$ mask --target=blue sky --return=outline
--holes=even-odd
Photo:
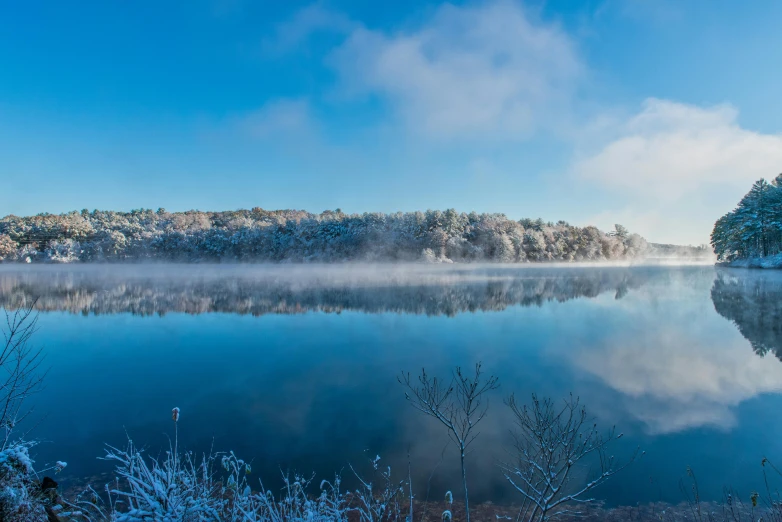
[[[8,2],[0,23],[0,215],[74,210],[150,208],[217,210],[254,207],[359,212],[448,208],[505,213],[513,218],[534,217],[609,228],[617,221],[655,241],[699,244],[707,241],[713,221],[732,207],[754,179],[782,173],[782,55],[782,3],[772,0],[739,3],[727,0],[642,0],[439,2],[400,0],[392,2],[267,2],[244,0],[196,0],[188,2]]]

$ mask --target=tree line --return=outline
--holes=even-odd
[[[750,190],[740,201],[735,209],[718,219],[711,235],[711,243],[720,260],[729,261],[740,259],[765,257],[782,253],[782,173],[770,183],[763,179],[756,181]]]
[[[295,210],[268,211],[257,207],[250,210],[215,212],[190,211],[182,212],[142,209],[125,212],[87,210],[22,217],[10,215],[0,219],[0,261],[37,262],[77,262],[153,260],[195,262],[199,261],[312,262],[366,261],[499,262],[610,260],[639,256],[650,247],[643,238],[618,224],[613,232],[605,233],[592,226],[578,227],[562,221],[555,223],[529,219],[513,220],[502,214],[430,210],[425,212],[347,214],[338,209],[317,214]]]

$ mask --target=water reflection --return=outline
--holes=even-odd
[[[202,267],[162,265],[135,266],[17,267],[0,271],[0,305],[11,308],[37,299],[37,309],[91,315],[126,313],[142,316],[175,313],[198,314],[217,312],[243,315],[298,314],[310,311],[420,314],[430,316],[454,316],[462,312],[501,311],[511,306],[527,307],[606,295],[633,301],[607,315],[623,324],[578,325],[573,337],[589,334],[589,341],[567,346],[559,356],[581,375],[596,378],[618,395],[624,416],[638,420],[649,434],[664,434],[705,426],[728,429],[736,425],[735,406],[762,393],[782,391],[782,372],[778,364],[758,358],[736,337],[716,336],[705,296],[710,285],[714,310],[734,323],[759,356],[771,352],[782,359],[782,274],[752,271],[674,270],[657,267],[637,268],[462,266],[388,265],[232,266]],[[606,311],[605,304],[594,310]],[[652,333],[647,328],[658,324]]]
[[[580,297],[594,297],[612,291],[618,299],[642,285],[649,273],[619,268],[595,269],[535,268],[524,270],[512,267],[482,267],[374,266],[358,265],[352,266],[224,267],[200,268],[153,265],[149,266],[93,267],[38,267],[0,270],[0,306],[15,307],[35,299],[39,310],[91,314],[131,313],[139,316],[177,312],[192,314],[219,312],[258,316],[266,314],[295,314],[309,311],[338,312],[346,310],[374,313],[391,312],[452,316],[461,312],[498,311],[513,305],[538,306],[547,301],[561,302]]]
[[[694,335],[687,324],[676,324],[672,321],[666,324],[665,330],[652,337],[611,341],[576,354],[572,361],[579,371],[595,376],[618,393],[617,398],[625,416],[634,418],[641,422],[649,434],[676,433],[695,428],[710,427],[726,430],[737,425],[735,406],[766,393],[782,392],[782,364],[778,361],[763,360],[747,349],[741,340],[728,338],[717,340],[710,336]]]
[[[776,272],[718,271],[708,277],[667,281],[667,291],[661,291],[655,278],[623,307],[621,324],[607,325],[598,341],[575,347],[562,354],[579,374],[591,376],[618,393],[604,415],[618,421],[632,418],[641,423],[647,433],[655,435],[676,433],[697,428],[709,427],[727,431],[737,426],[737,405],[766,394],[782,392],[782,362],[758,357],[770,352],[782,355],[782,277]],[[712,321],[713,309],[734,323],[744,340],[732,334],[726,324]],[[747,349],[745,339],[749,341],[755,353]],[[711,303],[703,298],[710,291]]]
[[[757,489],[759,458],[782,452],[777,441],[782,421],[762,413],[782,407],[782,361],[761,354],[780,351],[781,274],[707,268],[590,268],[418,266],[280,267],[49,267],[0,267],[0,305],[12,307],[36,298],[40,310],[66,312],[42,314],[38,342],[45,347],[52,370],[36,406],[47,416],[37,429],[40,437],[57,443],[39,448],[39,461],[67,460],[68,473],[84,476],[101,470],[96,459],[103,443],[121,444],[126,432],[153,449],[165,444],[171,406],[182,407],[181,442],[191,449],[231,449],[251,460],[262,478],[275,477],[280,465],[326,476],[350,463],[362,463],[365,450],[378,453],[396,469],[406,469],[408,450],[415,464],[416,484],[426,484],[432,468],[439,470],[431,485],[438,498],[459,473],[453,458],[437,464],[446,439],[441,430],[409,409],[395,379],[397,372],[425,367],[438,375],[481,359],[489,372],[499,375],[502,386],[474,448],[475,498],[516,501],[495,470],[510,426],[500,398],[510,392],[558,397],[572,391],[580,396],[603,425],[615,424],[626,433],[626,450],[640,443],[649,456],[599,495],[616,504],[680,498],[676,482],[687,464],[698,470],[704,495],[718,496],[727,480],[743,490]],[[662,493],[647,488],[651,475],[662,485]]]
[[[782,273],[777,271],[735,270],[735,271],[720,271],[715,279],[711,294],[715,310],[722,316],[732,321],[738,328],[741,333],[751,344],[755,352],[762,356],[770,353],[782,360]]]

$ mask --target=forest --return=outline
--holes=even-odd
[[[295,210],[265,210],[257,207],[250,210],[214,212],[193,211],[179,212],[143,209],[126,212],[81,210],[55,215],[46,213],[28,217],[6,216],[0,220],[0,262],[131,262],[147,260],[189,262],[338,262],[350,261],[505,262],[592,261],[632,258],[648,254],[650,246],[643,238],[619,225],[607,233],[592,226],[579,227],[560,221],[556,223],[530,219],[512,220],[502,214],[459,213],[452,209],[442,211],[347,214],[338,209],[317,214]]]
[[[741,199],[736,208],[718,219],[711,234],[711,243],[720,261],[735,262],[742,260],[779,257],[782,252],[782,173],[770,183],[763,179],[756,181],[746,195]],[[766,266],[759,263],[758,266]]]

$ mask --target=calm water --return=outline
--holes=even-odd
[[[173,266],[5,267],[0,268],[0,305],[11,307],[38,297],[41,328],[34,341],[44,347],[50,369],[45,390],[34,399],[41,421],[34,434],[47,442],[37,447],[37,461],[68,460],[65,481],[106,472],[107,464],[98,460],[104,443],[123,445],[127,435],[156,453],[173,433],[170,408],[181,407],[180,444],[192,449],[231,449],[254,462],[254,472],[271,485],[282,467],[329,476],[352,463],[360,468],[371,453],[404,474],[410,452],[415,482],[423,490],[430,474],[432,496],[439,498],[447,488],[457,490],[456,456],[440,426],[409,408],[396,378],[400,370],[445,374],[455,365],[469,366],[478,360],[502,382],[469,461],[476,498],[513,502],[497,468],[511,425],[501,399],[511,391],[524,398],[533,392],[558,398],[575,392],[606,429],[614,424],[626,435],[614,452],[620,459],[639,445],[647,455],[597,494],[614,504],[681,499],[678,483],[688,465],[696,470],[704,497],[717,498],[727,482],[744,491],[761,487],[761,457],[782,458],[782,277],[782,273],[715,269],[711,267],[583,268],[505,267],[223,267]]]

